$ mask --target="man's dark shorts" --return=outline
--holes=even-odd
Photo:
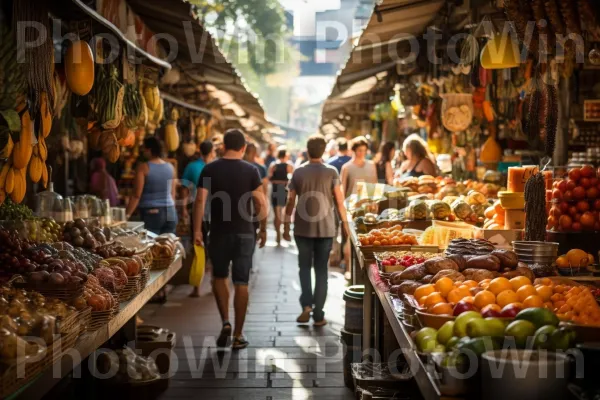
[[[256,243],[256,236],[253,234],[224,234],[211,232],[208,247],[209,256],[213,266],[213,276],[216,278],[229,278],[229,267],[231,263],[231,274],[233,283],[237,285],[246,285],[248,284],[253,261],[253,255]]]

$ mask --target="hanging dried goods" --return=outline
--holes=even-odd
[[[590,0],[578,0],[577,4],[578,6],[578,11],[583,27],[587,33],[591,36],[592,40],[596,42],[600,42],[600,26],[598,23],[598,8],[593,6]]]
[[[89,131],[89,143],[91,147],[97,150],[100,149],[100,138],[102,134],[102,130],[96,125],[94,125]]]
[[[137,86],[133,84],[127,84],[125,87],[125,92],[123,102],[123,110],[125,118],[125,123],[127,127],[133,129],[138,127],[139,121],[141,116],[143,103],[142,102],[142,97],[140,94]]]
[[[0,154],[0,158],[4,158],[5,159],[9,158],[12,154],[14,146],[14,141],[13,143],[12,136],[8,128],[2,127],[0,127],[0,134],[8,136],[7,137],[7,142],[5,146],[2,150]],[[6,129],[1,129],[4,128]]]
[[[163,120],[164,116],[164,101],[161,99],[159,99],[159,104],[158,106],[154,112],[152,120],[153,121],[155,125],[157,125]]]
[[[140,112],[136,125],[140,128],[145,128],[148,123],[149,116],[148,111],[145,100],[143,96],[140,96]]]
[[[37,183],[41,179],[44,161],[38,156],[34,154],[31,159],[29,165],[29,176],[32,181],[32,182]]]
[[[80,96],[87,95],[92,89],[94,82],[94,61],[92,51],[88,43],[82,40],[79,40],[72,43],[67,50],[65,58],[65,67],[64,67],[67,85],[72,92]]]
[[[545,55],[552,54],[554,53],[555,41],[555,37],[553,32],[546,19],[546,16],[544,0],[531,0],[531,6],[538,33],[539,41],[540,54],[545,60]]]
[[[116,162],[120,155],[120,151],[117,138],[113,131],[106,131],[101,134],[100,141],[101,149],[103,153],[104,157],[112,163]]]
[[[546,105],[545,128],[546,133],[545,144],[545,154],[552,159],[554,153],[555,147],[558,124],[558,95],[556,86],[552,85],[547,85]]]
[[[98,86],[95,92],[96,110],[99,122],[104,129],[114,129],[119,126],[123,118],[123,101],[125,90],[123,85],[118,79],[118,72],[115,66],[110,66],[109,76],[102,79],[97,85]]]
[[[11,199],[16,203],[21,203],[25,195],[26,189],[26,168],[23,168],[14,170],[14,186],[13,190],[10,194]]]
[[[48,105],[48,97],[46,92],[42,92],[40,102],[40,122],[41,126],[38,133],[42,138],[46,138],[50,133],[52,126],[52,121],[53,119],[52,114]]]
[[[571,0],[558,0],[561,13],[566,26],[567,32],[576,34],[581,35],[581,29],[577,12],[577,6],[575,1]]]
[[[51,171],[45,162],[43,163],[42,174],[42,184],[44,188],[47,188],[50,177]]]
[[[558,0],[545,0],[544,5],[546,14],[548,18],[551,27],[553,31],[557,34],[565,35],[565,28],[560,12],[559,7],[557,3]]]
[[[152,111],[156,111],[160,104],[161,99],[160,98],[160,92],[158,86],[145,86],[143,90],[143,95],[145,99],[147,108]]]
[[[45,140],[43,137],[40,137],[37,144],[33,147],[33,154],[35,154],[39,157],[40,157],[42,161],[46,161],[47,159],[48,152]]]
[[[532,88],[528,104],[528,111],[525,117],[526,126],[525,124],[524,129],[530,143],[536,143],[540,136],[540,120],[539,116],[540,112],[540,104],[542,101],[543,94],[537,77],[534,77],[531,82]]]
[[[506,0],[504,3],[505,11],[509,20],[513,21],[517,33],[520,41],[524,44],[529,51],[537,56],[538,48],[537,36],[535,32],[528,28],[528,21],[534,21],[533,12],[528,1],[518,0]]]
[[[176,151],[178,149],[180,140],[176,122],[170,120],[165,127],[165,139],[167,150],[170,152]]]
[[[25,168],[28,164],[32,154],[33,148],[32,144],[34,136],[34,123],[31,119],[28,110],[21,116],[21,131],[19,141],[14,145],[13,154],[13,165],[18,169]]]
[[[17,62],[17,44],[14,33],[6,26],[2,25],[0,28],[0,36],[2,39],[0,42],[0,110],[11,110],[16,108],[18,100],[25,90],[25,74],[22,63]]]
[[[525,230],[524,240],[528,241],[546,241],[546,224],[547,222],[545,192],[545,182],[543,173],[538,173],[531,176],[526,182],[524,195],[525,199],[525,211],[526,215]]]
[[[33,43],[43,39],[39,45],[25,48],[24,55],[24,64],[27,74],[28,95],[30,103],[31,116],[35,119],[40,111],[41,95],[44,91],[48,97],[48,107],[51,113],[54,114],[55,99],[54,76],[54,53],[52,29],[49,18],[48,2],[32,0],[13,1],[13,28],[16,32],[18,22],[27,21],[31,25],[24,28],[24,43]],[[46,35],[39,35],[40,28],[45,29]]]

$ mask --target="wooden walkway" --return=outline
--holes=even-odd
[[[209,286],[210,276],[205,279],[201,298],[187,298],[191,289],[187,286],[180,286],[170,293],[168,303],[162,306],[148,305],[140,315],[146,324],[168,328],[177,334],[176,362],[171,365],[177,369],[169,388],[160,398],[167,399],[202,398],[208,400],[240,399],[247,400],[306,399],[350,400],[355,396],[343,384],[343,350],[338,337],[344,322],[344,303],[341,296],[347,285],[339,269],[330,270],[328,299],[326,306],[326,315],[329,325],[317,329],[310,325],[299,325],[294,321],[301,310],[298,299],[300,292],[297,263],[297,251],[294,245],[278,248],[270,240],[266,248],[257,251],[250,287],[250,302],[245,331],[251,347],[237,352],[216,352],[215,343],[221,324],[216,305]]]

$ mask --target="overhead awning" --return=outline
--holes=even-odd
[[[383,0],[375,8],[368,23],[359,38],[355,40],[354,46],[344,66],[339,72],[334,86],[330,95],[323,105],[321,126],[335,129],[340,122],[333,123],[340,113],[349,107],[362,109],[362,114],[366,113],[365,108],[376,104],[381,98],[381,93],[375,93],[389,73],[408,60],[415,57],[413,52],[418,50],[411,48],[412,39],[422,34],[435,18],[445,2],[444,0]]]
[[[243,125],[245,129],[258,131],[265,128],[270,128],[271,124],[267,121],[263,107],[259,100],[247,87],[235,68],[223,55],[210,34],[198,21],[190,4],[183,1],[172,1],[167,4],[162,0],[127,0],[128,4],[136,14],[140,16],[148,27],[157,34],[166,34],[175,39],[176,59],[170,63],[179,71],[179,80],[175,83],[161,85],[161,90],[188,103],[195,104],[204,108],[211,109],[216,106],[224,110],[225,115],[229,110],[237,117],[246,119]],[[168,45],[168,41],[160,41]]]

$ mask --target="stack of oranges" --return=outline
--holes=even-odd
[[[550,294],[550,300],[552,304],[552,309],[561,320],[574,322],[578,324],[600,326],[600,308],[589,288],[585,286],[571,286],[560,284],[556,284],[549,278],[536,279],[537,286],[545,286]]]
[[[380,246],[403,245],[417,245],[418,241],[414,235],[406,234],[402,232],[402,226],[398,225],[389,228],[375,229],[366,234],[359,234],[358,238],[362,246]]]
[[[502,277],[483,280],[478,283],[474,281],[454,282],[448,277],[441,278],[434,284],[425,284],[416,289],[414,296],[420,304],[430,313],[440,315],[452,315],[454,306],[460,301],[471,303],[478,310],[483,313],[490,309],[499,312],[508,305],[521,309],[543,307],[550,309],[563,321],[571,321],[582,324],[593,325],[600,325],[600,308],[589,288],[582,286],[555,285],[551,279],[547,278],[536,279],[535,285],[526,277],[520,276],[510,279]]]

